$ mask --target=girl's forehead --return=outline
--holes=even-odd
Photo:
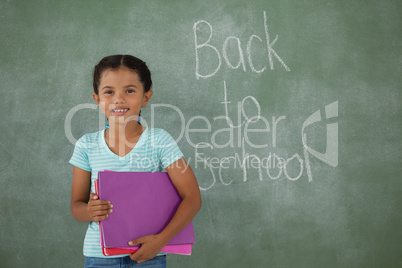
[[[101,76],[100,82],[114,82],[124,80],[129,80],[134,81],[140,83],[140,80],[138,74],[134,71],[124,67],[120,67],[122,68],[114,69],[108,69],[103,72]]]

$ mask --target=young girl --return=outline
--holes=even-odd
[[[184,159],[182,153],[172,137],[165,131],[161,129],[143,127],[140,123],[141,108],[146,106],[153,93],[151,89],[152,83],[150,71],[144,62],[137,58],[130,55],[114,55],[103,58],[95,67],[93,78],[94,98],[109,121],[109,128],[97,132],[84,135],[77,142],[70,162],[73,166],[73,174],[71,198],[71,214],[77,221],[89,223],[84,242],[85,267],[141,267],[145,265],[149,267],[166,267],[166,256],[160,252],[170,239],[188,225],[199,210],[201,205],[201,199],[198,185],[194,173]],[[122,171],[137,171],[158,172],[163,170],[164,167],[181,197],[182,201],[170,223],[158,234],[143,237],[131,241],[127,241],[128,245],[142,244],[137,252],[132,254],[106,257],[102,253],[99,241],[99,222],[107,218],[109,214],[113,212],[113,205],[107,200],[100,200],[94,193],[94,182],[97,178],[98,172],[103,170]]]

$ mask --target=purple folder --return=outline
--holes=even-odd
[[[166,172],[123,172],[103,171],[98,173],[98,184],[99,198],[102,200],[109,200],[113,206],[113,211],[108,218],[100,222],[103,247],[108,248],[127,247],[130,240],[136,239],[147,235],[158,234],[163,230],[173,217],[182,199],[175,188]],[[193,227],[191,223],[169,241],[168,245],[191,244],[195,242]]]

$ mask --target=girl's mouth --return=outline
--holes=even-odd
[[[117,113],[122,113],[128,111],[128,108],[124,109],[112,109],[112,112]]]
[[[125,109],[113,109],[111,110],[114,115],[117,116],[123,116],[129,109],[127,108],[123,108]]]

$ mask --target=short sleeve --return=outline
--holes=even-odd
[[[162,167],[165,168],[180,159],[184,156],[177,144],[171,135],[167,132],[163,130],[162,130],[158,140],[158,145],[160,149],[160,159]]]
[[[76,142],[73,154],[69,162],[69,163],[82,169],[87,171],[91,171],[91,168],[89,164],[88,155],[88,144],[86,141],[85,136],[83,136]]]

